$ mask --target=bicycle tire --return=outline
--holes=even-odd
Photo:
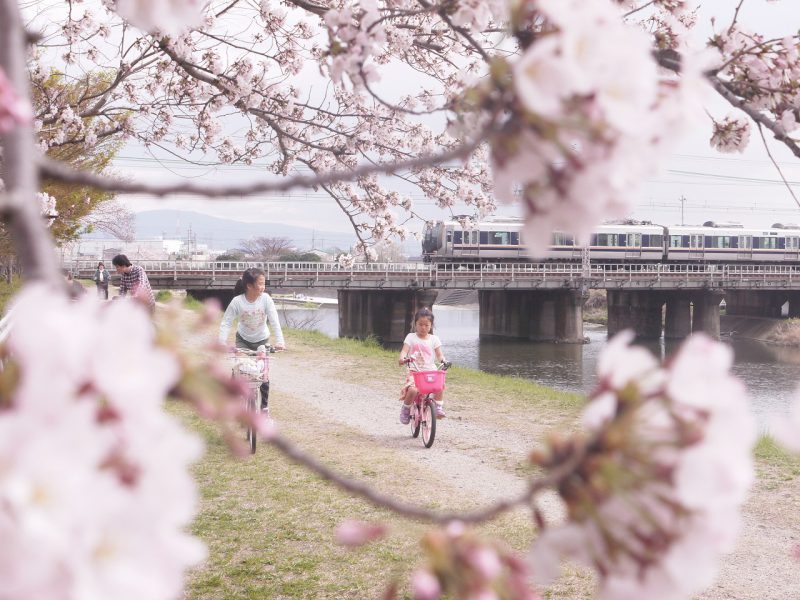
[[[410,419],[411,435],[413,439],[419,436],[421,423],[421,419],[416,418],[418,410],[416,403],[411,405],[411,421]]]
[[[422,416],[421,420],[422,438],[425,447],[430,448],[434,442],[436,430],[436,412],[434,402],[428,399],[422,407]]]
[[[260,389],[254,389],[251,394],[249,394],[247,401],[247,410],[250,415],[257,415],[258,411],[260,396]],[[255,429],[252,425],[248,424],[247,431],[247,441],[249,445],[250,454],[255,454],[257,445],[257,433]]]

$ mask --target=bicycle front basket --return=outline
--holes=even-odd
[[[437,370],[429,371],[412,372],[414,379],[415,386],[420,394],[436,393],[443,390],[445,381],[445,371]]]

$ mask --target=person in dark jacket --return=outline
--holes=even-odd
[[[108,291],[110,274],[105,268],[103,262],[99,262],[93,278],[96,285],[98,297],[105,300],[108,300]]]

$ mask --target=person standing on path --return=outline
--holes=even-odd
[[[112,259],[112,263],[115,267],[116,271],[121,277],[119,289],[121,297],[129,296],[141,302],[147,306],[149,311],[153,314],[155,307],[155,298],[146,273],[144,269],[138,265],[132,265],[125,254],[119,254]]]
[[[96,285],[98,297],[105,300],[108,300],[109,273],[105,268],[103,262],[99,262],[93,278]]]

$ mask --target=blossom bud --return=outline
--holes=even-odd
[[[384,536],[388,528],[382,524],[375,524],[352,520],[347,520],[339,524],[336,530],[335,535],[336,542],[342,545],[350,547],[358,547]]]
[[[413,573],[411,583],[412,593],[414,600],[437,600],[441,594],[441,587],[437,578],[430,571],[423,569],[418,569]]]

